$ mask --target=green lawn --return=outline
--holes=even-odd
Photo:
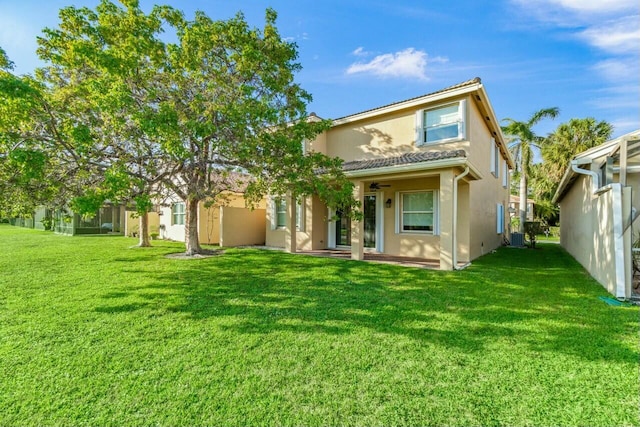
[[[181,244],[159,241],[150,249],[130,248],[136,240],[122,237],[70,237],[0,225],[0,425],[169,425],[639,425],[638,308],[608,306],[596,297],[608,294],[556,244],[540,245],[539,249],[503,249],[477,260],[463,272],[450,273],[247,249],[230,249],[218,257],[196,260],[165,259],[163,255],[181,250]]]

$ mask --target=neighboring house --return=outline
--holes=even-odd
[[[71,235],[98,234],[124,234],[125,214],[125,207],[123,206],[110,203],[106,203],[92,215],[87,215],[83,216],[66,209],[57,209],[53,211],[54,231],[58,233]],[[45,208],[39,208],[35,215],[36,219],[45,216]]]
[[[228,192],[223,195],[218,203],[210,207],[206,207],[204,202],[199,203],[198,224],[199,242],[203,244],[214,244],[222,246],[263,245],[265,241],[265,203],[261,202],[254,210],[246,208],[244,196],[241,192]],[[186,205],[180,198],[175,197],[165,202],[159,212],[159,228],[160,238],[178,241],[185,241]]]
[[[61,234],[76,235],[91,234],[95,235],[104,234],[124,234],[125,212],[124,206],[117,205],[107,202],[99,209],[91,215],[82,215],[72,212],[69,208],[55,209],[50,209],[42,206],[37,208],[31,218],[17,218],[10,221],[14,225],[42,230],[46,230],[43,222],[49,219],[53,219],[53,231]]]
[[[520,201],[520,197],[516,195],[510,195],[509,210],[511,218],[519,218]],[[531,199],[527,199],[526,214],[526,221],[534,221],[534,201]]]
[[[632,242],[638,238],[636,214],[640,209],[640,201],[637,196],[640,185],[640,129],[574,156],[552,200],[560,205],[560,218],[561,244],[570,254],[588,270],[591,275],[611,293],[619,298],[630,298],[632,294],[633,269],[632,262]]]
[[[476,78],[433,93],[369,110],[334,120],[331,128],[305,144],[304,150],[320,152],[344,160],[343,170],[355,185],[355,195],[363,207],[364,221],[353,222],[342,212],[331,212],[315,195],[295,201],[290,197],[270,198],[267,208],[266,245],[282,247],[289,251],[334,248],[351,249],[352,259],[363,259],[365,249],[385,254],[439,260],[441,270],[452,270],[501,245],[505,236],[505,215],[509,201],[509,171],[514,166],[496,117],[480,79]]]
[[[131,237],[139,237],[139,229],[140,217],[135,211],[131,210],[127,210],[125,218],[124,235]],[[157,234],[159,237],[160,233],[160,214],[156,211],[147,212],[148,230],[149,234],[152,235]]]

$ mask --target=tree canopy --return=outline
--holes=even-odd
[[[353,206],[352,185],[341,172],[340,161],[315,152],[305,153],[302,149],[303,141],[312,139],[330,124],[326,121],[309,119],[306,108],[312,96],[295,82],[295,75],[301,69],[295,44],[282,39],[277,30],[275,10],[266,9],[264,28],[251,28],[241,13],[225,21],[212,20],[199,10],[190,21],[179,11],[167,6],[156,6],[147,15],[136,0],[122,0],[122,7],[108,0],[102,0],[95,9],[70,7],[61,9],[59,27],[45,30],[38,40],[38,55],[46,62],[33,79],[13,76],[16,81],[37,93],[14,97],[22,102],[14,121],[24,117],[25,123],[5,123],[0,131],[20,130],[14,139],[34,141],[46,162],[63,161],[76,176],[96,177],[92,180],[78,180],[74,202],[78,209],[87,211],[107,198],[122,201],[135,200],[141,214],[150,208],[151,200],[179,199],[186,203],[186,249],[189,254],[200,252],[196,225],[198,203],[212,204],[226,192],[238,188],[238,176],[244,180],[247,201],[254,203],[268,194],[317,195],[331,207]],[[6,70],[11,64],[3,54],[2,65]]]

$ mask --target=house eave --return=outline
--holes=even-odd
[[[382,114],[386,114],[406,109],[415,108],[425,104],[439,101],[468,94],[478,90],[481,86],[480,82],[472,83],[466,86],[432,94],[428,94],[421,97],[416,98],[373,109],[334,120],[332,126],[337,126],[362,120],[377,116]]]
[[[404,165],[398,165],[363,169],[352,171],[346,171],[344,175],[350,178],[372,177],[376,176],[425,171],[430,171],[438,169],[457,167],[464,168],[468,166],[470,171],[468,176],[473,179],[482,179],[482,174],[474,166],[469,163],[467,158],[449,158],[447,159],[435,160]]]

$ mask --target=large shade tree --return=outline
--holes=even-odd
[[[86,138],[83,156],[101,167],[105,175],[116,179],[102,180],[108,185],[101,194],[126,193],[127,182],[150,183],[169,190],[186,203],[186,253],[201,253],[198,236],[197,218],[199,202],[213,203],[225,192],[238,187],[237,176],[246,176],[247,199],[254,202],[269,193],[298,195],[317,194],[331,206],[353,206],[352,186],[341,171],[339,161],[317,153],[305,154],[301,148],[303,141],[312,139],[328,125],[326,121],[307,120],[306,106],[312,97],[295,82],[295,74],[300,68],[295,44],[282,40],[275,26],[276,12],[267,9],[264,29],[250,28],[241,14],[227,21],[215,21],[198,11],[193,20],[187,20],[181,12],[166,6],[155,6],[148,16],[141,10],[137,0],[122,0],[122,6],[103,0],[96,9],[68,7],[61,10],[59,28],[46,31],[40,41],[39,55],[49,63],[40,74],[48,86],[72,99],[82,113],[75,117]],[[175,42],[167,42],[161,36],[165,30],[175,37]]]
[[[542,119],[549,118],[555,118],[559,113],[559,109],[554,107],[538,110],[526,121],[519,121],[509,118],[503,120],[507,124],[502,126],[502,130],[509,140],[509,147],[515,159],[517,171],[520,179],[519,192],[520,203],[519,206],[519,222],[520,232],[524,232],[524,224],[526,220],[526,211],[528,192],[528,180],[534,155],[534,148],[539,149],[544,137],[537,135],[533,129]]]
[[[38,37],[38,54],[47,64],[36,72],[38,77],[59,98],[74,105],[74,125],[85,138],[82,145],[77,146],[75,154],[82,162],[97,171],[98,179],[94,186],[84,188],[84,194],[73,199],[72,206],[82,213],[91,212],[108,200],[127,204],[136,210],[140,218],[140,246],[149,246],[148,212],[152,207],[152,200],[162,198],[165,179],[173,173],[171,160],[143,129],[147,124],[140,121],[140,111],[154,99],[160,71],[168,54],[166,45],[156,37],[171,14],[166,8],[157,7],[148,15],[142,13],[135,2],[125,9],[104,0],[95,9],[69,7],[61,9],[59,28],[45,29],[42,37]]]
[[[60,207],[76,195],[95,185],[96,176],[91,165],[81,160],[76,149],[83,144],[84,136],[69,118],[81,114],[72,112],[73,104],[61,102],[61,98],[55,96],[50,88],[31,76],[19,76],[12,73],[13,65],[1,48],[0,50],[0,210],[5,215],[16,216],[32,214],[35,206]]]

